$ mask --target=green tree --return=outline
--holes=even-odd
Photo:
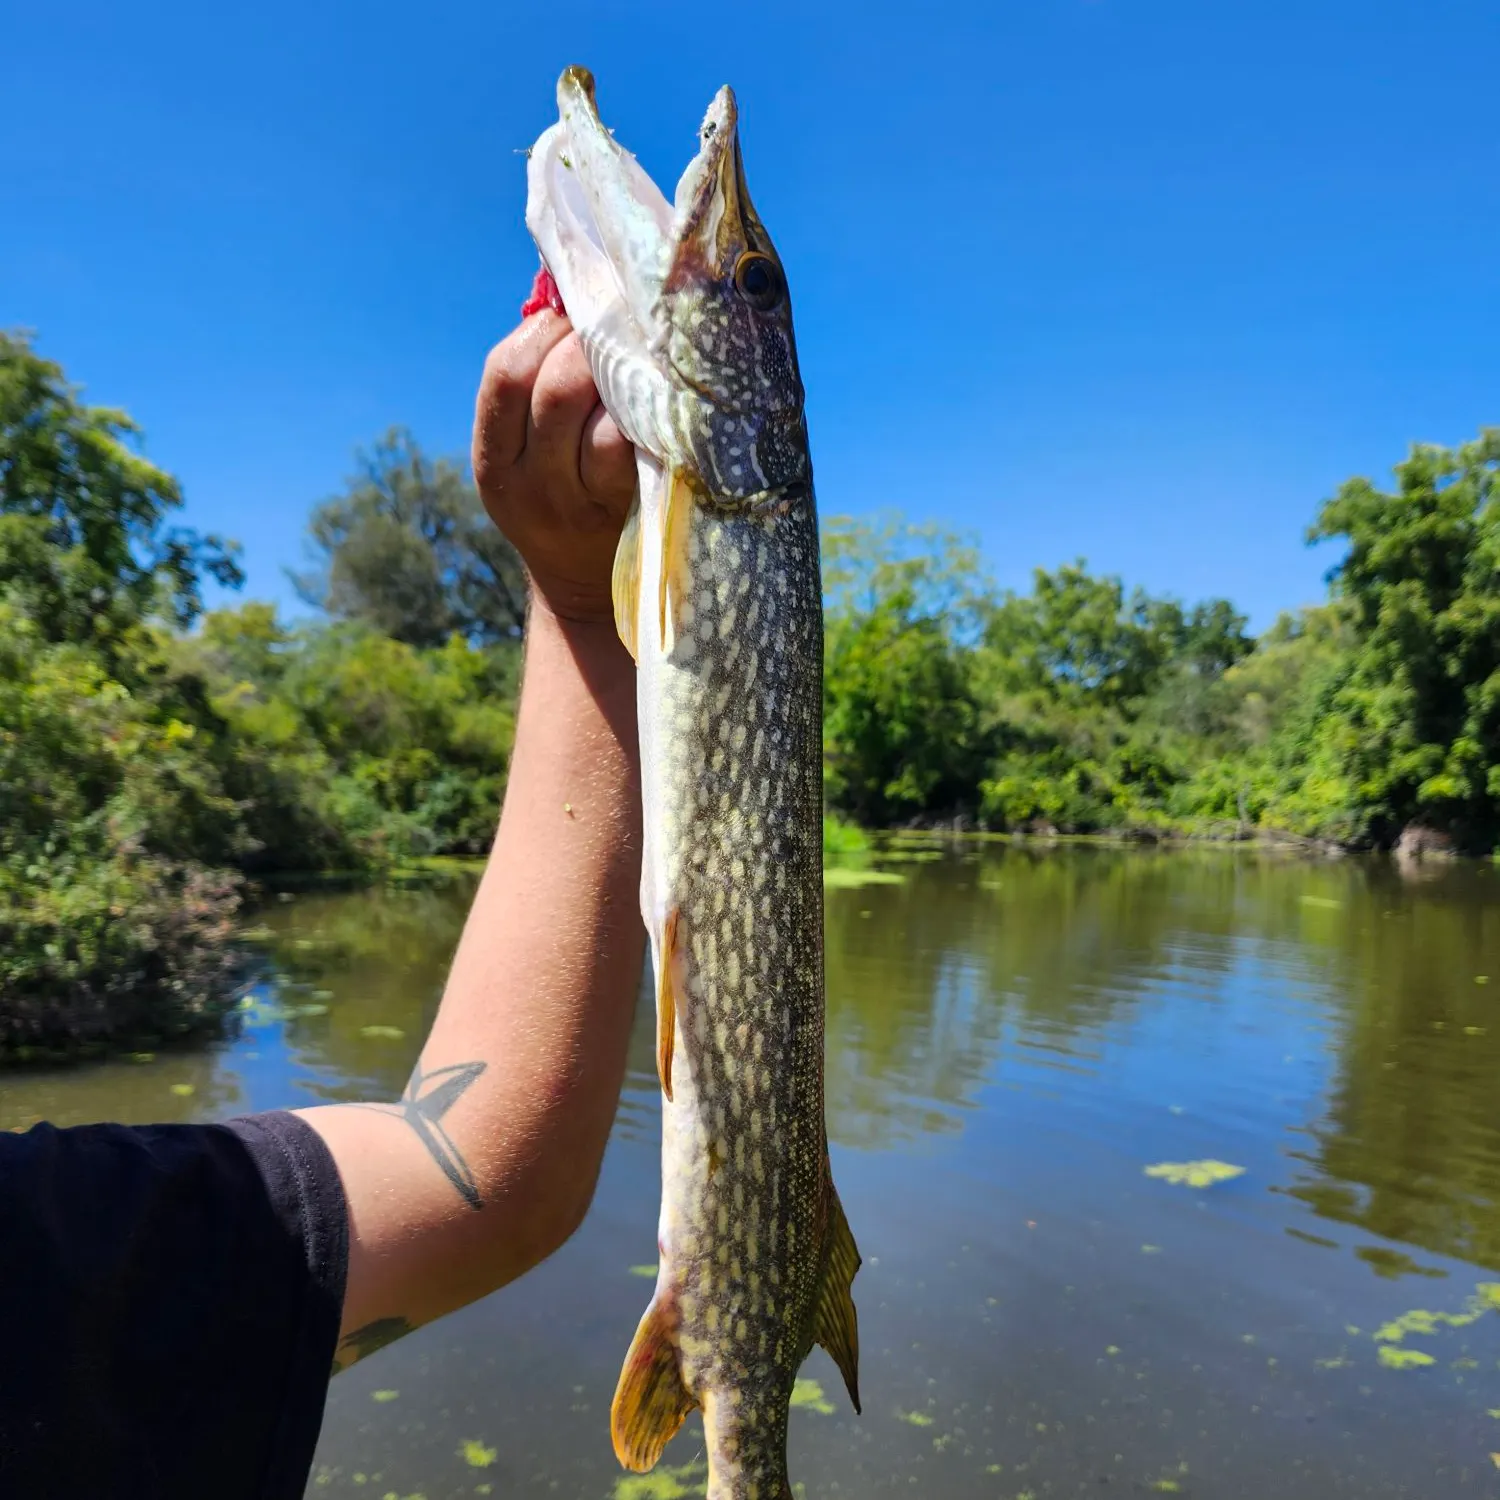
[[[181,499],[176,482],[135,450],[136,427],[122,412],[84,405],[58,369],[19,335],[0,335],[0,1057],[48,1048],[92,1046],[122,1035],[181,1033],[215,1021],[228,1001],[235,963],[229,924],[238,898],[233,877],[202,862],[202,851],[226,852],[238,844],[236,809],[203,751],[195,709],[164,670],[162,638],[199,615],[203,578],[234,586],[240,578],[230,545],[166,523]]]
[[[978,715],[970,684],[971,653],[964,641],[976,632],[983,591],[976,552],[957,538],[936,528],[908,526],[888,517],[874,524],[834,517],[827,522],[824,537],[826,612],[824,692],[825,789],[830,806],[872,824],[972,810],[983,752],[977,733]]]
[[[989,614],[985,640],[1003,666],[1011,689],[1043,688],[1053,693],[1116,706],[1151,692],[1167,664],[1173,663],[1202,677],[1216,677],[1251,650],[1254,642],[1245,634],[1246,620],[1225,600],[1208,601],[1186,611],[1176,600],[1155,598],[1138,589],[1128,594],[1118,577],[1091,575],[1082,559],[1053,572],[1037,569],[1030,595],[1007,594]]]
[[[484,642],[518,638],[525,619],[526,583],[519,557],[486,515],[465,470],[454,460],[428,458],[406,430],[393,427],[370,451],[358,454],[358,468],[343,494],[319,504],[309,521],[309,548],[316,566],[292,579],[302,599],[340,619],[361,621],[387,636],[417,647],[439,646],[452,634]]]
[[[202,608],[201,583],[205,576],[232,588],[243,582],[231,543],[165,522],[183,501],[176,481],[136,451],[137,427],[123,411],[84,405],[58,365],[36,355],[26,335],[0,333],[0,588],[21,606],[47,639],[112,643],[144,619],[157,613],[181,627],[190,624]]]
[[[1226,601],[1214,600],[1186,608],[1177,601],[1126,589],[1118,578],[1096,576],[1080,561],[1051,572],[1037,570],[1031,594],[1006,593],[989,611],[977,667],[989,736],[996,753],[980,786],[984,817],[1004,828],[1047,823],[1066,831],[1085,832],[1125,826],[1143,832],[1166,821],[1166,810],[1201,761],[1227,737],[1232,699],[1222,682],[1229,667],[1252,649],[1243,618]]]
[[[1329,575],[1336,598],[1348,603],[1355,639],[1343,678],[1327,693],[1317,746],[1339,766],[1350,785],[1357,812],[1376,840],[1390,839],[1411,821],[1432,825],[1469,848],[1488,849],[1500,833],[1500,450],[1500,427],[1457,449],[1418,444],[1396,469],[1396,490],[1382,491],[1366,478],[1351,479],[1323,507],[1308,540],[1342,539],[1348,550]]]

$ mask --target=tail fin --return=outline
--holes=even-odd
[[[828,1207],[824,1239],[824,1256],[814,1334],[815,1339],[833,1358],[843,1377],[856,1413],[862,1411],[858,1390],[858,1334],[856,1310],[852,1298],[852,1283],[861,1263],[861,1257],[829,1173],[827,1180]]]
[[[660,1297],[654,1298],[642,1319],[624,1363],[611,1410],[611,1431],[615,1454],[623,1467],[640,1473],[651,1469],[696,1403],[682,1383],[673,1317]]]

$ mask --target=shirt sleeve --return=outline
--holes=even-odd
[[[341,1314],[347,1263],[347,1209],[337,1169],[321,1138],[297,1116],[278,1111],[204,1126],[34,1128],[23,1135],[0,1135],[0,1495],[118,1500],[298,1500],[304,1490],[321,1422]]]

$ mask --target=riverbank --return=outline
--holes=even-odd
[[[210,885],[185,894],[169,913],[159,906],[110,919],[110,925],[126,927],[127,937],[92,950],[92,966],[79,960],[80,930],[67,937],[53,920],[44,931],[25,934],[28,951],[41,954],[26,990],[8,988],[0,1005],[0,1068],[44,1067],[197,1048],[234,1031],[243,1001],[268,972],[266,913],[306,897],[353,897],[427,887],[435,891],[477,880],[484,867],[483,858],[427,855],[383,869],[285,873],[257,885],[235,882],[227,905],[224,887]],[[1389,868],[1400,879],[1430,878],[1444,866],[1491,865],[1446,854],[1410,860],[1260,830],[1235,838],[1156,830],[1147,838],[1132,832],[1073,834],[1047,830],[1001,832],[943,827],[869,830],[829,817],[823,827],[825,882],[830,890],[904,884],[912,864],[981,861],[987,848],[1064,856],[1069,850],[1185,852],[1217,850],[1320,862],[1356,857]],[[14,973],[19,962],[14,923],[6,962]]]

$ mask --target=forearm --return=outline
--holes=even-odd
[[[580,1221],[590,1199],[618,1099],[643,957],[643,932],[637,908],[640,849],[634,672],[611,626],[560,622],[539,606],[530,624],[513,762],[499,831],[450,973],[442,1004],[402,1105],[376,1110],[338,1105],[304,1112],[328,1142],[345,1180],[351,1219],[350,1274],[343,1329],[351,1354],[366,1352],[358,1332],[375,1324],[392,1333],[428,1321],[515,1278],[555,1249]]]

